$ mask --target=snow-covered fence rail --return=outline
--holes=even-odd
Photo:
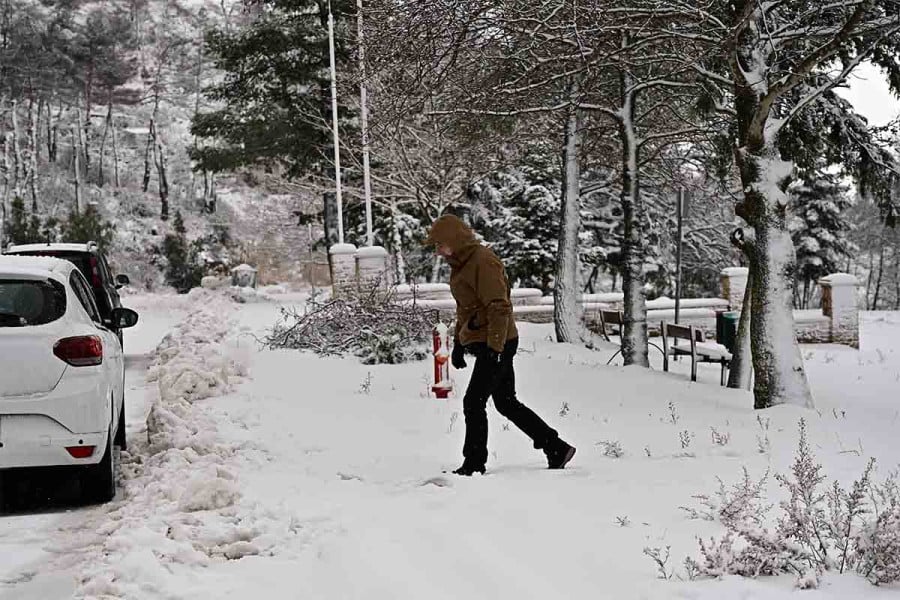
[[[795,330],[801,343],[838,343],[859,347],[858,308],[856,302],[856,278],[846,274],[832,274],[819,281],[823,291],[822,310],[794,311]],[[702,329],[710,338],[715,336],[717,312],[725,310],[741,310],[747,282],[747,268],[736,267],[723,270],[720,277],[722,298],[685,298],[680,300],[679,323]],[[455,303],[450,293],[449,284],[433,284],[403,285],[395,288],[398,300],[438,310],[443,320],[453,320],[455,312]],[[537,323],[548,323],[553,321],[554,300],[552,296],[543,296],[539,290],[530,288],[516,288],[511,291],[514,313],[518,321]],[[590,327],[599,327],[599,310],[622,310],[624,305],[623,293],[617,292],[580,295],[579,301],[586,324]],[[657,335],[662,321],[675,322],[675,299],[661,297],[647,302],[647,319],[650,332]]]

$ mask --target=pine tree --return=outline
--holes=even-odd
[[[559,168],[552,161],[552,156],[542,152],[539,147],[531,147],[519,166],[502,167],[470,186],[468,194],[472,203],[471,218],[473,226],[504,262],[510,282],[514,285],[541,288],[546,294],[552,287],[556,262],[561,188],[557,173]]]
[[[216,67],[224,73],[223,81],[207,89],[207,97],[224,105],[217,110],[198,114],[193,121],[192,133],[202,140],[191,152],[200,169],[216,172],[256,165],[268,167],[280,166],[295,177],[311,169],[326,171],[331,145],[331,115],[328,41],[327,36],[327,3],[323,0],[263,0],[251,3],[254,17],[246,27],[230,31],[214,30],[207,35],[207,52]],[[346,27],[342,16],[352,15],[356,8],[347,0],[335,0],[331,4],[336,23],[336,57],[339,73],[347,73]],[[345,118],[349,110],[341,105],[339,113]]]
[[[202,270],[197,264],[197,251],[195,245],[189,244],[187,240],[185,224],[180,211],[176,211],[173,223],[174,233],[167,234],[163,241],[163,252],[168,262],[166,273],[166,283],[174,288],[180,293],[185,293],[198,286],[202,277]]]
[[[79,243],[96,242],[101,251],[106,251],[112,243],[116,227],[111,222],[104,220],[95,205],[91,203],[80,213],[73,210],[69,213],[68,218],[62,225],[62,237],[66,242]]]
[[[844,211],[852,205],[852,200],[848,193],[848,188],[840,183],[836,175],[820,173],[803,179],[802,183],[792,188],[792,216],[789,227],[796,252],[795,290],[795,307],[808,308],[818,278],[840,270],[853,246],[848,238],[851,228]]]

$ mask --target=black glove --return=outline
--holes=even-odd
[[[454,368],[459,370],[467,368],[467,364],[464,357],[465,352],[465,348],[458,340],[454,340],[451,356],[451,363]]]

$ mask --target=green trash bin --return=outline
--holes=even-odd
[[[716,341],[726,347],[734,355],[740,316],[740,311],[722,311],[717,313],[716,318]]]

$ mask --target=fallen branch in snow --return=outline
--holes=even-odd
[[[438,321],[437,311],[420,307],[415,304],[401,304],[395,301],[392,290],[384,291],[376,288],[342,297],[323,301],[311,297],[303,313],[294,308],[281,308],[281,318],[269,335],[263,339],[263,345],[270,349],[289,349],[310,350],[320,355],[331,356],[351,353],[361,358],[365,364],[392,364],[423,359],[429,355],[433,327]]]

